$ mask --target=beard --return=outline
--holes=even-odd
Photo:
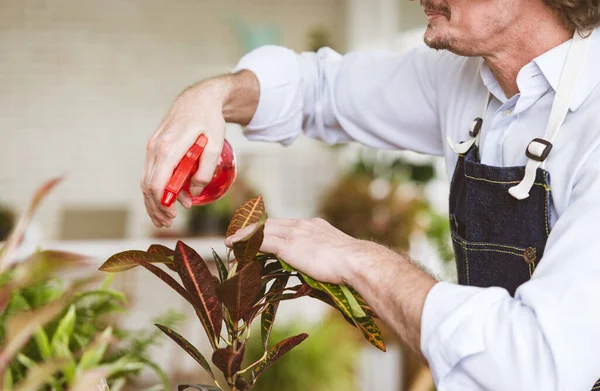
[[[455,46],[455,42],[456,40],[449,36],[435,36],[435,26],[429,25],[427,30],[424,36],[424,43],[429,47],[436,50],[448,50],[452,52]],[[427,34],[431,32],[431,35]]]

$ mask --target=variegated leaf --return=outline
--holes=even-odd
[[[268,303],[261,317],[261,336],[264,350],[268,349],[269,341],[273,326],[277,310],[279,305],[279,301]],[[269,290],[269,293],[273,292],[277,294],[283,291],[289,279],[289,275],[281,278],[276,279],[273,284]]]
[[[140,262],[156,263],[160,263],[173,266],[173,260],[159,253],[153,253],[137,250],[130,250],[118,253],[110,257],[104,264],[99,267],[99,271],[103,271],[113,273],[125,271],[136,267],[140,265]]]
[[[239,349],[235,350],[229,346],[228,347],[215,350],[212,357],[212,361],[215,366],[221,370],[226,378],[229,379],[238,371],[239,371],[244,358],[245,350],[245,343]]]
[[[265,212],[263,199],[261,195],[248,201],[238,208],[235,212],[226,231],[226,238],[234,234],[239,230],[254,223],[258,222]]]
[[[245,268],[219,286],[217,290],[219,297],[228,310],[235,323],[239,321],[253,306],[262,288],[261,277],[262,267],[260,263],[256,262],[252,262]]]
[[[177,244],[174,259],[175,268],[192,300],[205,330],[214,349],[217,349],[220,337],[223,318],[221,302],[217,293],[217,282],[204,261],[197,252],[180,241]]]
[[[254,382],[270,367],[281,357],[304,341],[308,336],[308,335],[304,333],[284,340],[278,343],[268,350],[265,359],[258,365],[254,371]]]
[[[165,326],[159,324],[155,324],[162,332],[168,336],[175,342],[202,366],[210,375],[215,380],[215,376],[208,362],[198,349],[192,345],[189,341],[179,334],[173,330]]]

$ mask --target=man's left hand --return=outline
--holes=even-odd
[[[356,239],[337,229],[323,219],[317,218],[309,220],[299,219],[268,219],[265,224],[264,231],[264,239],[260,251],[277,255],[291,266],[319,281],[337,284],[349,284],[356,266],[360,264],[362,259],[369,259],[365,256],[373,246],[382,247],[373,243]],[[251,225],[243,229],[226,239],[226,245],[230,247],[251,232],[255,225]]]

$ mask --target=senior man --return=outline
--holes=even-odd
[[[223,141],[226,121],[244,125],[248,139],[289,144],[302,132],[331,144],[353,141],[381,149],[405,149],[445,157],[451,182],[450,220],[460,285],[437,281],[405,257],[375,243],[353,239],[322,220],[268,219],[262,251],[278,254],[293,266],[318,280],[353,285],[406,343],[427,360],[439,390],[600,390],[600,312],[600,240],[597,229],[600,217],[600,7],[598,0],[421,0],[428,22],[424,43],[430,46],[405,53],[365,52],[340,55],[329,49],[299,54],[281,47],[263,47],[242,58],[235,72],[198,83],[182,92],[149,142],[143,188],[147,210],[156,226],[170,226],[176,210],[160,206],[161,194],[176,164],[201,132],[210,140],[193,180],[192,193],[197,195],[211,178]],[[190,199],[181,194],[180,203],[190,208]],[[227,238],[229,245],[238,238]]]

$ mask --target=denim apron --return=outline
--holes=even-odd
[[[513,296],[520,285],[528,281],[543,258],[545,247],[550,231],[550,206],[552,199],[550,175],[543,167],[552,147],[552,141],[565,119],[586,52],[587,42],[576,33],[570,48],[553,105],[546,134],[542,139],[536,138],[526,147],[527,166],[513,167],[493,167],[481,163],[479,153],[479,140],[481,127],[491,98],[489,93],[483,116],[474,120],[469,133],[472,138],[457,145],[449,139],[450,146],[459,156],[451,183],[449,209],[452,240],[456,259],[458,279],[459,284],[481,287],[503,287]],[[594,390],[600,389],[600,379],[594,386]]]

